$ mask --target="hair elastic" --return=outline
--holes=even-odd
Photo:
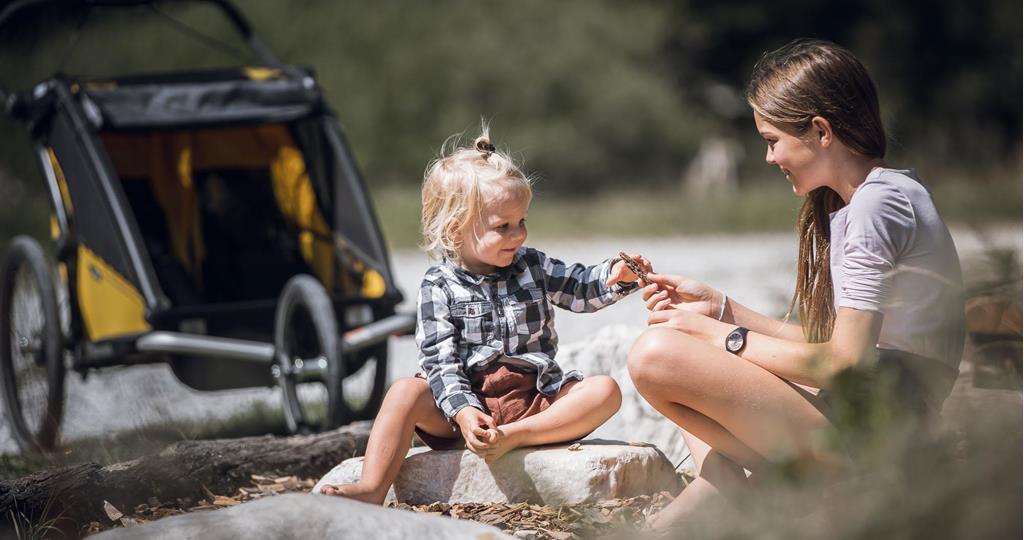
[[[488,157],[495,152],[496,149],[494,145],[488,141],[482,140],[476,143],[476,149],[483,154],[485,158]]]

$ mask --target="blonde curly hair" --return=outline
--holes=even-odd
[[[450,137],[442,146],[440,156],[427,165],[422,186],[422,216],[421,220],[423,240],[421,247],[432,258],[459,261],[462,244],[459,233],[468,231],[481,215],[484,208],[510,200],[524,200],[528,203],[532,198],[532,181],[506,153],[496,150],[490,140],[489,127],[484,122],[481,135],[475,139],[471,147],[459,145],[459,136]]]

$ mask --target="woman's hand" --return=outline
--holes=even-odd
[[[734,326],[683,308],[669,308],[650,312],[647,325],[651,328],[663,327],[678,330],[717,346],[723,345],[728,334],[733,330]]]
[[[613,265],[610,271],[609,277],[606,283],[610,286],[618,282],[629,283],[639,280],[639,277],[619,258]],[[638,254],[629,254],[629,256],[639,263],[643,269],[649,276],[653,269],[650,261],[644,257]]]
[[[479,455],[485,455],[490,446],[490,441],[497,436],[497,428],[492,417],[473,406],[467,406],[457,412],[454,419],[459,428],[469,450]]]
[[[722,310],[725,295],[704,283],[681,276],[665,275],[652,273],[647,275],[652,283],[644,288],[643,297],[647,308],[652,311],[659,311],[672,308],[697,313],[717,320]]]

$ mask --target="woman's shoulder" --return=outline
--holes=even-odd
[[[923,197],[930,200],[930,195],[913,170],[878,168],[871,172],[860,187],[856,190],[849,204],[850,213],[854,214],[867,212],[872,213],[882,210],[895,211],[902,209],[913,214],[914,203]]]
[[[925,197],[930,199],[930,194],[913,169],[875,168],[867,177],[864,182],[857,190],[851,200],[851,205],[856,203],[861,204],[873,202],[879,199],[894,199],[908,204],[912,201]]]
[[[845,216],[847,227],[893,230],[915,228],[917,211],[915,207],[922,196],[930,198],[925,189],[917,179],[912,170],[884,169],[874,169],[858,188],[848,204],[842,211]]]

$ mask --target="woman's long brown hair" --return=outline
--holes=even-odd
[[[746,94],[747,100],[755,112],[773,125],[799,136],[807,131],[814,117],[819,116],[828,120],[836,137],[850,149],[867,157],[882,158],[886,151],[886,137],[881,119],[876,89],[866,69],[850,51],[833,43],[817,40],[798,40],[763,56],[755,66]],[[806,339],[811,342],[824,342],[830,340],[835,320],[835,312],[830,261],[830,213],[844,207],[844,201],[830,188],[820,187],[806,197],[798,217],[799,252],[796,285],[789,313],[798,305],[801,325]]]

